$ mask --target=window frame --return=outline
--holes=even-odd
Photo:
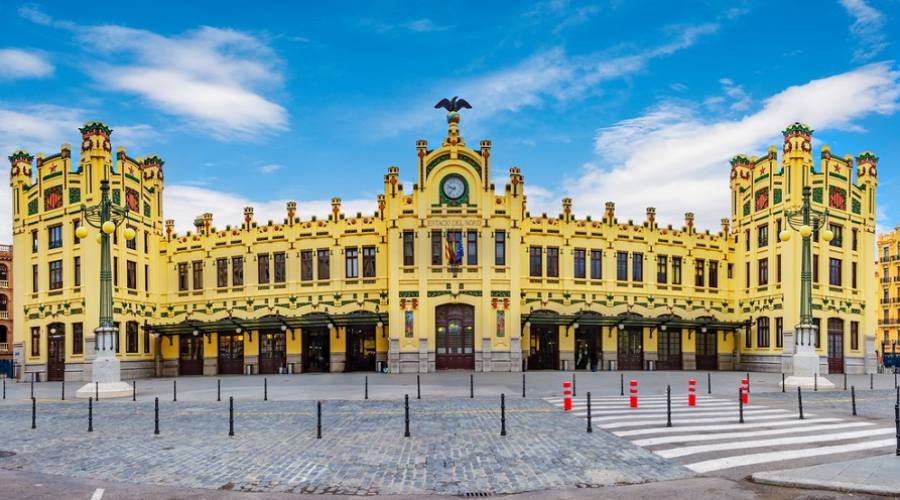
[[[345,257],[345,279],[359,279],[359,251],[357,247],[346,247],[344,251]]]
[[[377,250],[375,246],[364,246],[362,249],[362,278],[372,278],[376,277],[377,271]]]

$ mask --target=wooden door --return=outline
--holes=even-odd
[[[274,374],[279,373],[279,370],[285,367],[286,359],[286,336],[285,332],[279,331],[265,331],[260,333],[259,370],[259,374]]]
[[[203,375],[203,341],[204,335],[188,335],[184,334],[179,336],[180,351],[179,362],[179,375]]]
[[[330,334],[328,329],[324,327],[311,327],[302,329],[303,357],[303,372],[328,372],[330,369]]]
[[[696,332],[696,364],[697,370],[717,370],[717,336],[716,332]]]
[[[436,364],[436,369],[474,369],[474,307],[463,304],[448,304],[436,307],[435,314]]]
[[[244,369],[244,345],[243,334],[231,333],[227,334],[219,334],[218,339],[219,343],[218,370],[220,374],[242,374]]]
[[[65,338],[64,334],[48,335],[48,354],[47,377],[47,381],[63,381],[65,373]],[[56,327],[58,332],[60,327]]]
[[[657,370],[682,370],[682,332],[680,328],[667,328],[665,331],[659,330]]]
[[[554,325],[532,325],[530,329],[530,348],[528,360],[528,370],[559,370],[559,338],[558,326]]]
[[[619,370],[643,370],[643,336],[642,327],[627,327],[618,331],[618,351],[617,353]]]
[[[362,326],[347,326],[347,362],[345,366],[345,371],[375,371],[375,325],[364,325]]]
[[[828,358],[828,373],[844,373],[844,367],[843,332],[843,321],[837,318],[830,318],[828,321],[828,342],[827,346]]]

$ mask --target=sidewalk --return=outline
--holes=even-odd
[[[754,473],[751,477],[754,482],[779,486],[831,490],[845,492],[900,496],[900,457],[893,455],[880,456],[794,469]]]

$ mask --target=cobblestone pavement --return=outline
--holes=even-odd
[[[16,453],[0,459],[0,468],[110,481],[231,490],[370,495],[379,494],[423,494],[510,493],[536,490],[647,482],[690,477],[690,471],[599,429],[587,435],[583,420],[566,415],[540,399],[507,399],[507,437],[500,437],[499,399],[411,400],[411,438],[404,438],[403,401],[330,401],[323,403],[323,438],[316,439],[315,402],[281,401],[240,401],[235,404],[235,437],[228,437],[228,402],[160,402],[160,435],[153,436],[153,402],[103,401],[94,405],[94,432],[87,433],[87,401],[37,401],[37,429],[31,430],[31,404],[22,402],[0,405],[0,418],[8,434],[0,449]]]
[[[885,419],[888,423],[893,424],[894,416],[894,410],[897,394],[895,389],[881,389],[869,390],[868,382],[864,387],[855,387],[855,393],[857,417]],[[850,416],[852,412],[851,389],[846,391],[840,390],[822,391],[802,390],[802,397],[804,409],[809,411],[830,410]],[[760,398],[773,401],[779,401],[796,406],[798,399],[796,389],[783,392],[769,392],[758,394]]]

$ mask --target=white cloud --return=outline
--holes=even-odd
[[[276,164],[268,164],[259,166],[256,170],[262,173],[267,174],[273,173],[284,168],[284,165]]]
[[[54,71],[53,65],[49,62],[44,54],[38,51],[15,48],[2,48],[0,51],[0,80],[13,80],[29,78],[43,78],[52,75]]]
[[[864,0],[839,0],[850,16],[854,18],[854,22],[850,27],[850,31],[857,39],[860,46],[854,50],[854,61],[867,61],[878,55],[888,44],[886,36],[882,31],[886,23],[885,17],[881,12],[867,4]]]
[[[681,226],[684,212],[695,212],[699,226],[717,230],[720,218],[729,217],[728,160],[737,153],[762,153],[769,144],[779,143],[780,131],[794,121],[804,122],[817,130],[838,129],[853,130],[853,121],[871,114],[892,114],[900,105],[900,73],[886,63],[865,66],[849,72],[790,87],[766,99],[754,113],[738,118],[709,118],[700,103],[662,102],[639,117],[622,121],[598,131],[595,145],[599,158],[596,162],[586,165],[580,173],[565,180],[563,192],[573,197],[576,212],[602,214],[605,201],[615,201],[619,219],[644,220],[646,206],[656,206],[659,219]]]
[[[450,26],[444,26],[436,24],[432,19],[426,18],[422,18],[402,24],[401,27],[414,32],[436,32],[449,30]]]
[[[193,224],[194,218],[206,212],[212,212],[214,216],[214,225],[219,229],[224,229],[226,225],[239,226],[243,223],[243,209],[247,206],[254,207],[254,220],[259,224],[266,224],[270,219],[275,223],[282,223],[287,216],[286,200],[254,201],[235,193],[229,193],[190,185],[177,184],[166,187],[164,194],[164,217],[175,219],[177,232],[195,231]],[[327,218],[331,213],[331,199],[325,200],[297,200],[297,216],[307,219],[314,215],[321,219]],[[342,201],[342,212],[348,216],[354,216],[358,212],[371,216],[377,209],[376,199],[351,199]]]

